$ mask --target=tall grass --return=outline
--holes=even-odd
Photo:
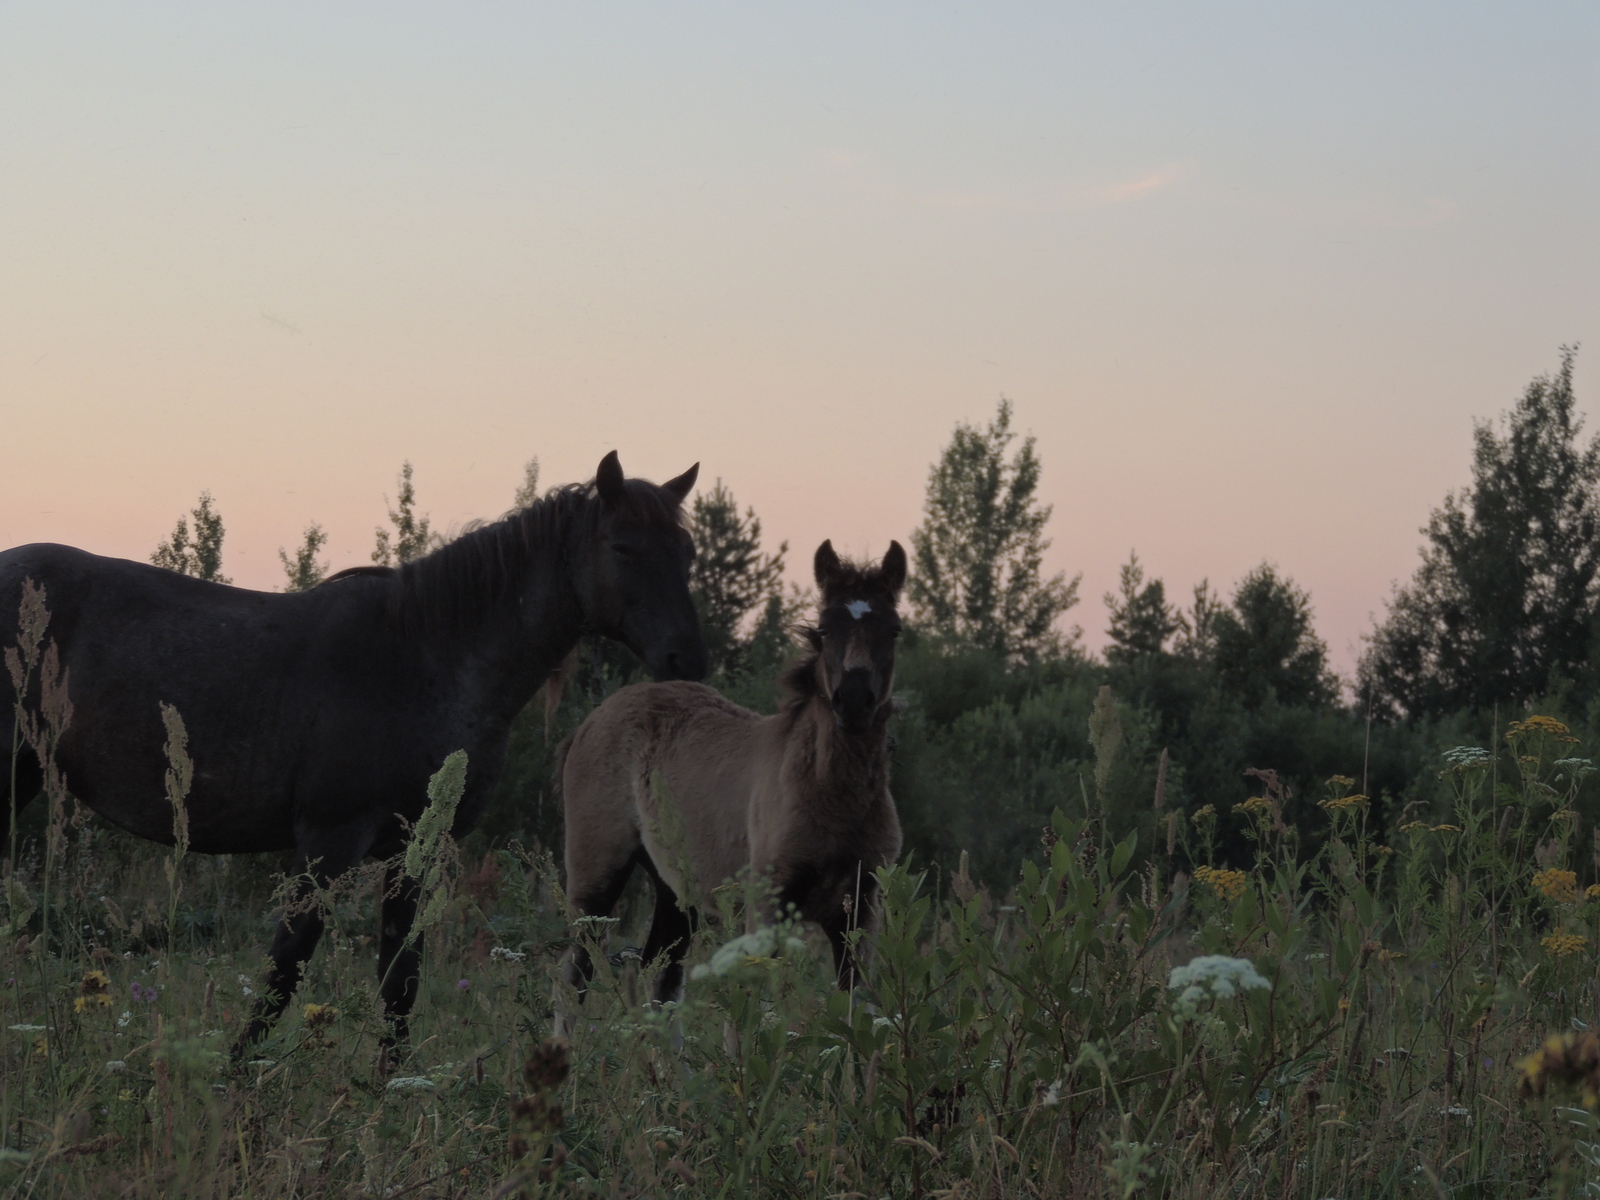
[[[0,1187],[10,1196],[304,1196],[1249,1197],[1582,1195],[1600,1181],[1600,1127],[1583,1105],[1600,1105],[1600,1039],[1589,1034],[1600,977],[1600,843],[1573,806],[1592,768],[1561,723],[1535,716],[1512,725],[1501,746],[1453,750],[1440,765],[1451,808],[1378,828],[1350,778],[1334,777],[1316,801],[1296,802],[1264,771],[1261,795],[1228,812],[1166,813],[1158,845],[1112,840],[1092,781],[1057,812],[1007,893],[985,891],[962,868],[937,876],[910,863],[882,872],[878,928],[864,937],[865,983],[852,994],[833,989],[827,947],[808,929],[785,927],[722,945],[742,928],[738,885],[713,892],[681,1004],[641,1006],[651,978],[634,953],[648,904],[576,928],[593,947],[596,975],[565,1044],[547,1041],[562,956],[575,935],[550,855],[535,846],[461,857],[439,823],[419,822],[413,869],[427,876],[421,994],[408,1049],[384,1055],[375,963],[379,874],[368,868],[320,895],[329,930],[289,1012],[247,1063],[231,1064],[226,1049],[249,1017],[283,886],[268,861],[167,852],[100,827],[67,801],[14,838],[5,881],[10,928],[0,943]],[[181,722],[168,717],[175,816],[186,790]],[[1327,835],[1315,848],[1300,844],[1298,803],[1314,803]],[[1216,861],[1222,828],[1246,833],[1250,861]]]

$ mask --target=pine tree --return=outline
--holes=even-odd
[[[1475,427],[1471,485],[1448,496],[1426,525],[1422,561],[1410,583],[1394,591],[1384,623],[1372,634],[1360,670],[1360,688],[1382,712],[1420,716],[1526,702],[1548,691],[1561,677],[1571,681],[1588,669],[1600,557],[1596,539],[1600,481],[1600,436],[1581,444],[1582,418],[1576,411],[1572,382],[1575,349],[1564,346],[1559,372],[1532,380],[1517,405],[1495,425],[1485,421]]]
[[[1135,553],[1131,552],[1129,562],[1120,568],[1119,593],[1105,593],[1104,600],[1110,614],[1108,633],[1112,644],[1107,650],[1107,658],[1113,662],[1127,662],[1164,653],[1168,639],[1184,627],[1184,620],[1165,599],[1164,582],[1158,578],[1145,584],[1144,571]]]
[[[394,532],[380,526],[375,530],[376,542],[371,558],[374,563],[386,566],[399,566],[419,558],[443,544],[443,538],[431,531],[429,516],[418,517],[415,512],[416,503],[412,464],[407,460],[403,464],[398,481],[399,487],[397,506],[387,511]]]
[[[225,534],[222,518],[213,508],[214,499],[209,491],[202,491],[196,508],[189,515],[194,521],[192,537],[188,518],[180,516],[169,540],[159,544],[150,561],[155,565],[207,581],[228,584],[232,581],[221,573],[222,550]]]
[[[760,607],[771,622],[783,620],[784,607],[781,584],[788,544],[782,541],[774,555],[761,553],[762,525],[752,507],[741,516],[733,494],[720,478],[709,492],[696,495],[691,512],[690,530],[697,548],[689,585],[700,613],[702,628],[714,667],[730,668],[737,665],[743,643],[742,629],[748,614]]]
[[[1324,707],[1336,702],[1339,686],[1328,667],[1326,646],[1314,633],[1309,595],[1288,579],[1280,577],[1272,566],[1264,563],[1247,574],[1236,587],[1232,604],[1217,611],[1212,622],[1214,645],[1212,659],[1223,686],[1249,708],[1257,708],[1270,697],[1289,707]]]
[[[317,562],[317,556],[327,542],[328,536],[319,524],[314,523],[305,530],[302,543],[292,560],[280,546],[278,554],[288,580],[285,591],[292,592],[307,591],[316,586],[326,577],[328,566],[327,562]]]
[[[1002,397],[995,417],[983,431],[961,422],[929,473],[923,525],[911,534],[914,568],[908,583],[908,598],[915,621],[928,635],[951,644],[983,649],[1013,661],[1030,660],[1062,649],[1064,639],[1055,627],[1058,618],[1076,603],[1081,574],[1068,582],[1064,574],[1042,577],[1042,557],[1050,543],[1042,534],[1052,510],[1035,499],[1040,470],[1031,435],[1008,461],[1005,454],[1012,439],[1010,402]],[[1075,640],[1080,631],[1074,628],[1064,640]]]

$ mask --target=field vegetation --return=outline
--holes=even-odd
[[[1595,584],[1600,447],[1581,443],[1568,356],[1499,422],[1479,427],[1470,484],[1434,514],[1416,577],[1396,590],[1354,679],[1337,679],[1314,629],[1311,597],[1267,562],[1220,594],[1203,582],[1181,608],[1134,555],[1106,603],[1110,648],[1091,656],[1064,621],[1078,603],[1078,581],[1042,573],[1046,523],[1031,438],[1015,446],[1005,403],[985,428],[960,427],[930,474],[899,668],[894,788],[907,833],[907,859],[883,874],[879,927],[860,935],[871,966],[854,994],[834,990],[826,946],[804,926],[745,931],[746,880],[710,889],[682,1003],[647,1007],[651,970],[637,960],[651,904],[642,879],[612,919],[573,919],[560,886],[561,815],[548,778],[556,742],[640,668],[621,649],[586,643],[548,694],[522,715],[489,820],[459,846],[448,836],[449,771],[409,850],[408,869],[428,880],[421,993],[409,1046],[383,1049],[375,967],[378,864],[319,894],[330,928],[288,1015],[244,1063],[231,1062],[288,888],[275,857],[206,857],[135,841],[91,817],[56,778],[10,832],[0,947],[0,1188],[15,1196],[233,1196],[1332,1197],[1578,1196],[1600,1188],[1600,810],[1589,756],[1600,731],[1600,599]],[[811,599],[783,579],[787,546],[764,550],[759,520],[720,480],[695,501],[696,587],[720,689],[763,711]],[[224,527],[208,498],[162,548],[163,566],[217,577]],[[560,957],[580,940],[599,966],[568,1043],[548,1042]],[[401,562],[436,545],[407,467],[374,560]],[[50,674],[47,614],[41,607],[8,657],[15,685]],[[15,753],[46,751],[71,717],[49,688]],[[181,824],[189,764],[180,713],[168,713],[169,797]],[[315,585],[324,535],[315,525],[284,566],[290,587]]]

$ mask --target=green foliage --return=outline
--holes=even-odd
[[[304,530],[303,540],[292,560],[281,547],[278,553],[287,581],[284,590],[290,592],[303,592],[315,587],[327,576],[328,563],[318,561],[318,556],[327,543],[328,535],[319,524],[313,523]]]
[[[1212,621],[1212,660],[1223,685],[1247,707],[1256,708],[1272,697],[1285,706],[1319,708],[1334,704],[1338,694],[1337,682],[1326,664],[1326,646],[1313,632],[1309,595],[1288,580],[1280,578],[1272,566],[1264,563],[1247,574],[1236,587],[1231,604],[1218,610]]]
[[[385,566],[399,566],[421,557],[443,544],[442,536],[432,531],[429,516],[417,516],[412,464],[407,460],[403,464],[398,480],[398,498],[395,506],[387,511],[392,530],[380,526],[375,529],[375,547],[370,558],[374,563]]]
[[[1436,717],[1449,712],[1526,703],[1592,671],[1591,654],[1597,607],[1597,508],[1600,504],[1600,436],[1581,444],[1582,424],[1571,382],[1576,349],[1564,347],[1559,372],[1534,379],[1511,412],[1502,416],[1500,433],[1487,421],[1475,428],[1471,486],[1448,496],[1427,523],[1421,564],[1410,583],[1395,592],[1361,666],[1361,687],[1387,714]]]
[[[1042,576],[1042,555],[1051,543],[1042,535],[1052,508],[1039,505],[1035,496],[1041,467],[1030,435],[1008,461],[1006,453],[1012,439],[1010,402],[1002,398],[994,418],[983,431],[961,422],[929,474],[923,524],[912,533],[913,567],[906,590],[913,615],[926,636],[996,654],[1009,661],[1027,661],[1058,652],[1064,642],[1056,620],[1076,603],[1080,577]]]
[[[732,492],[719,477],[713,488],[694,497],[689,524],[697,552],[689,579],[711,660],[713,674],[734,675],[752,665],[752,659],[765,659],[770,656],[773,629],[794,620],[795,598],[785,597],[782,585],[788,542],[782,542],[774,554],[763,554],[761,522],[752,507],[742,515]],[[750,614],[757,614],[756,629],[748,629]],[[761,664],[771,670],[773,664],[768,660]]]
[[[208,581],[227,584],[232,581],[221,573],[222,553],[225,531],[221,515],[214,510],[214,499],[209,491],[202,491],[196,508],[188,515],[193,519],[192,536],[188,518],[180,516],[169,539],[159,544],[150,561],[154,565]]]
[[[1186,627],[1185,619],[1166,601],[1164,585],[1160,578],[1145,582],[1144,570],[1135,553],[1130,553],[1129,562],[1120,568],[1118,594],[1106,593],[1104,600],[1110,615],[1108,634],[1111,644],[1107,650],[1107,659],[1113,662],[1130,661],[1164,652],[1168,639]]]

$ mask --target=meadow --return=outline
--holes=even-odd
[[[650,983],[635,954],[649,898],[634,892],[613,919],[570,920],[551,856],[537,845],[467,853],[436,832],[413,850],[432,884],[423,921],[423,988],[407,1049],[383,1052],[373,948],[379,876],[370,868],[323,895],[330,929],[287,1016],[242,1064],[227,1056],[251,1006],[283,881],[272,858],[209,858],[139,842],[101,826],[64,796],[20,832],[4,870],[9,924],[0,943],[0,1187],[13,1196],[735,1196],[840,1197],[1561,1196],[1600,1190],[1600,1045],[1593,1032],[1600,919],[1600,838],[1574,807],[1591,765],[1565,724],[1539,715],[1510,723],[1495,745],[1452,749],[1437,765],[1448,810],[1382,827],[1350,776],[1328,779],[1319,796],[1289,797],[1273,775],[1233,809],[1167,810],[1158,785],[1140,833],[1111,838],[1102,804],[1122,746],[1103,735],[1077,805],[1056,812],[1018,876],[1004,889],[911,860],[887,871],[867,981],[851,995],[832,988],[825,947],[804,927],[742,932],[740,885],[709,895],[683,1002],[659,1009],[639,1004]],[[557,962],[576,937],[592,946],[599,970],[567,1044],[548,1041]],[[1318,845],[1303,846],[1295,819],[1304,807],[1326,825]],[[1252,848],[1231,866],[1216,855],[1226,831]]]

